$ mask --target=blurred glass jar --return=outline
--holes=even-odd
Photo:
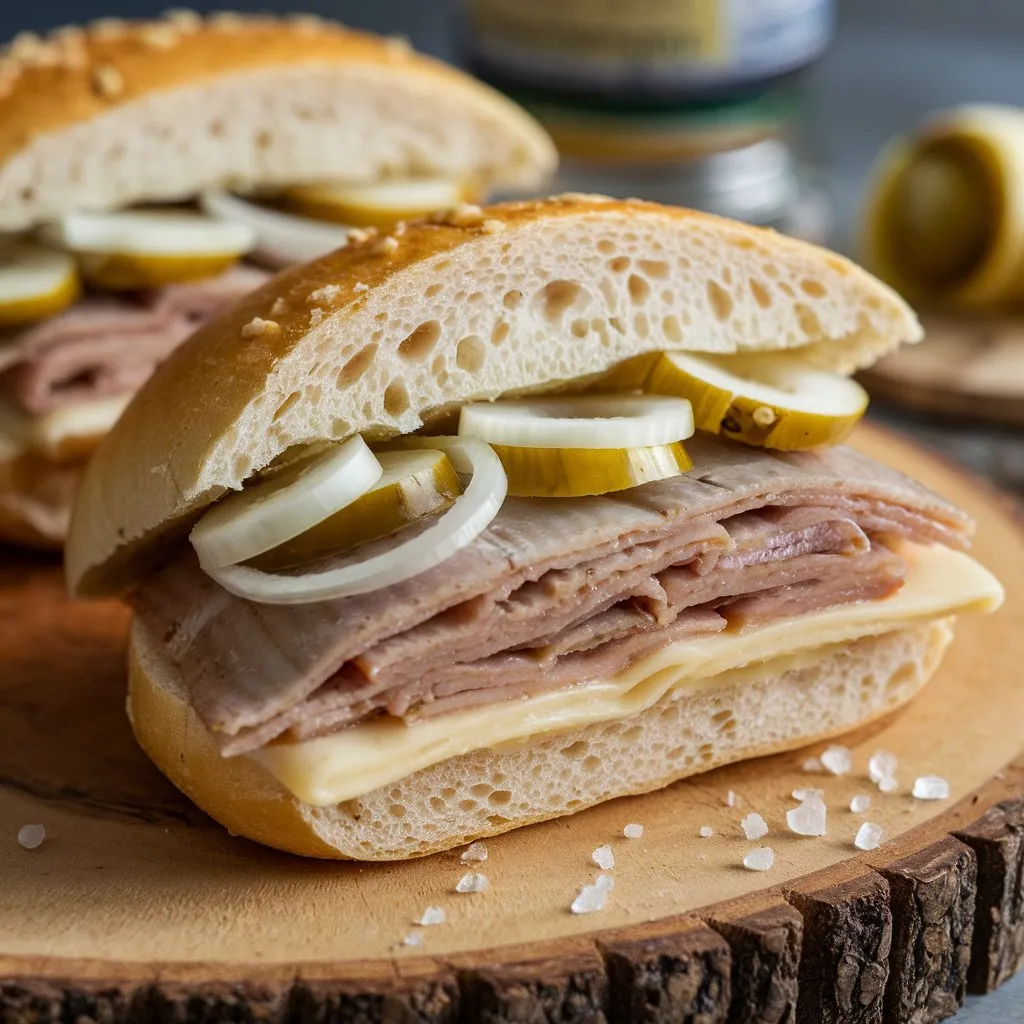
[[[530,109],[552,133],[563,158],[556,188],[631,195],[689,206],[817,238],[827,229],[827,206],[815,176],[800,127],[801,73],[826,51],[835,30],[835,0],[461,0],[461,29],[466,58],[472,69]]]

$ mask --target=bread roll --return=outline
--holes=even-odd
[[[313,807],[295,800],[260,764],[246,757],[224,758],[188,701],[173,668],[137,621],[131,635],[129,713],[137,739],[150,758],[192,801],[233,832],[269,846],[306,856],[366,860],[393,860],[425,855],[541,820],[575,812],[615,797],[652,791],[684,777],[750,757],[787,750],[836,735],[884,715],[909,701],[934,672],[953,633],[946,619],[815,651],[796,667],[770,662],[729,673],[681,696],[668,695],[639,715],[537,739],[532,743],[499,750],[481,749],[417,772],[396,783],[330,808]]]
[[[411,225],[402,235],[375,236],[282,274],[204,327],[169,359],[136,398],[91,462],[71,524],[67,554],[69,584],[79,595],[117,592],[138,577],[169,535],[182,532],[205,506],[293,448],[361,433],[371,439],[411,432],[471,400],[581,386],[629,359],[666,348],[723,353],[801,348],[814,361],[845,373],[866,365],[902,343],[922,336],[916,317],[896,293],[842,257],[765,230],[654,203],[569,194],[551,199],[460,209],[434,222]]]
[[[128,22],[107,18],[84,29],[64,28],[43,39],[24,32],[0,57],[0,230],[14,231],[75,211],[114,209],[142,202],[182,201],[214,186],[245,190],[324,180],[371,181],[384,176],[435,175],[478,182],[482,188],[535,188],[554,167],[555,152],[545,132],[515,104],[455,68],[414,53],[402,42],[353,31],[311,15],[287,18],[225,14],[205,19],[185,11],[158,22]]]

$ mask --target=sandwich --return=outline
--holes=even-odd
[[[152,369],[214,311],[268,279],[267,269],[306,260],[429,211],[477,201],[496,190],[534,189],[553,168],[555,152],[543,131],[513,103],[453,68],[411,52],[405,42],[354,32],[314,16],[282,17],[176,13],[160,21],[138,22],[104,19],[84,28],[63,28],[46,38],[22,33],[0,56],[0,539],[57,548],[65,538],[71,498],[84,461]]]
[[[131,605],[128,714],[141,747],[178,788],[232,832],[299,855],[370,860],[413,858],[659,786],[728,762],[796,747],[864,725],[911,700],[938,666],[958,613],[996,608],[1000,584],[966,553],[972,528],[967,515],[914,481],[842,444],[867,405],[850,373],[921,332],[913,313],[894,292],[842,257],[768,231],[657,204],[574,194],[439,216],[288,270],[203,326],[143,387],[90,463],[73,513],[66,562],[70,590],[79,597],[122,595]]]

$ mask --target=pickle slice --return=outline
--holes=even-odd
[[[551,448],[525,447],[496,444],[491,446],[501,461],[508,479],[508,495],[522,497],[577,497],[604,494],[679,475],[691,469],[692,463],[681,442],[667,444],[619,449]]]
[[[653,368],[644,387],[651,392],[687,398],[692,404],[696,428],[756,446],[785,450],[798,450],[838,444],[846,439],[867,408],[868,396],[861,386],[850,379],[813,366],[790,353],[770,353],[716,356],[667,352]]]
[[[375,452],[384,472],[373,487],[353,502],[298,536],[250,560],[246,564],[265,571],[292,568],[393,534],[422,517],[446,510],[463,491],[459,477],[446,455],[438,450],[400,450]]]
[[[246,225],[219,220],[201,214],[167,210],[133,210],[107,214],[74,214],[41,228],[43,240],[76,255],[83,278],[90,284],[106,290],[141,290],[213,276],[226,270],[255,246],[255,232]]]
[[[202,279],[219,275],[238,262],[239,256],[234,254],[166,256],[122,253],[105,254],[99,253],[81,253],[78,260],[82,276],[91,286],[108,291],[132,291],[153,289],[172,284]]]
[[[470,198],[472,190],[463,183],[447,179],[424,179],[397,181],[357,185],[340,183],[332,183],[298,186],[289,189],[281,195],[280,202],[285,207],[309,217],[360,227],[376,227],[382,230],[391,229],[399,220],[414,220],[436,211],[452,207]]]
[[[36,321],[55,315],[72,304],[81,294],[81,285],[74,259],[67,254],[41,246],[20,242],[11,242],[0,247],[0,327],[12,327]]]

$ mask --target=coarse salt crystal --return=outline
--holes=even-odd
[[[769,829],[763,817],[759,813],[752,812],[740,821],[741,827],[747,840],[757,840],[768,834]]]
[[[629,839],[638,839],[642,837],[644,833],[644,826],[634,823],[630,823],[625,826],[623,830],[623,835]]]
[[[850,749],[841,745],[830,745],[819,757],[824,768],[833,775],[843,775],[849,773],[852,767],[852,755]]]
[[[461,893],[481,893],[489,890],[489,880],[485,874],[473,872],[467,872],[459,881],[456,886],[456,892]]]
[[[463,863],[478,862],[486,861],[488,857],[488,851],[484,842],[478,841],[468,846],[462,853],[460,858]]]
[[[399,247],[399,240],[391,235],[387,235],[379,239],[371,248],[371,253],[375,255],[390,255],[395,253]]]
[[[314,302],[329,302],[335,299],[341,293],[341,287],[336,284],[327,284],[311,292],[308,297],[309,301]]]
[[[798,807],[787,811],[787,824],[790,830],[799,835],[812,836],[821,836],[826,834],[827,828],[827,808],[821,796],[815,790]]]
[[[888,794],[896,792],[898,788],[898,782],[896,778],[891,776],[885,776],[878,781],[878,787],[881,792]]]
[[[736,795],[733,790],[729,790],[726,795],[724,799],[725,805],[730,808],[735,806],[736,802]]]
[[[270,311],[272,315],[279,316],[287,312],[288,307],[286,300],[280,296],[275,299]]]
[[[854,840],[854,844],[856,848],[867,851],[877,849],[884,839],[884,830],[876,824],[869,822],[864,822],[860,827]]]
[[[430,926],[445,923],[446,919],[446,913],[443,908],[436,906],[427,906],[419,920],[414,923],[423,926]]]
[[[26,849],[34,849],[40,846],[44,840],[46,835],[45,827],[40,824],[28,824],[21,827],[18,832],[17,837],[19,844]]]
[[[774,853],[772,849],[768,847],[760,847],[746,854],[743,860],[743,866],[749,870],[760,871],[767,871],[772,867],[774,860]]]
[[[615,867],[615,859],[614,854],[610,845],[606,844],[595,849],[592,853],[591,857],[595,864],[603,870],[609,870]]]
[[[944,800],[949,798],[950,790],[948,781],[938,776],[922,776],[915,780],[912,791],[912,797],[921,800]]]
[[[571,905],[569,910],[574,914],[581,914],[599,911],[605,907],[608,896],[608,887],[588,884],[583,886]]]
[[[898,758],[892,752],[882,749],[878,749],[871,756],[868,763],[868,773],[871,781],[877,785],[884,779],[894,777],[899,765]]]
[[[700,828],[700,834],[699,832],[701,838],[710,838],[713,834],[713,829],[710,825],[705,825]]]
[[[269,331],[279,330],[279,326],[277,321],[255,317],[241,328],[241,334],[243,338],[252,338],[261,336]]]
[[[821,761],[818,757],[808,757],[802,764],[802,771],[809,773],[820,773],[823,769]]]
[[[596,879],[594,885],[598,888],[609,892],[613,889],[615,884],[614,878],[612,875],[601,873]]]
[[[802,802],[812,796],[824,797],[824,790],[813,788],[797,788],[792,791],[792,798]]]
[[[356,282],[353,287],[354,292],[364,292],[369,290],[369,285],[363,282]]]
[[[851,812],[856,813],[861,813],[867,810],[870,805],[870,796],[863,794],[857,794],[851,798],[849,807]]]
[[[417,947],[423,945],[423,934],[420,932],[411,932],[404,937],[402,943],[404,946],[411,947]]]

